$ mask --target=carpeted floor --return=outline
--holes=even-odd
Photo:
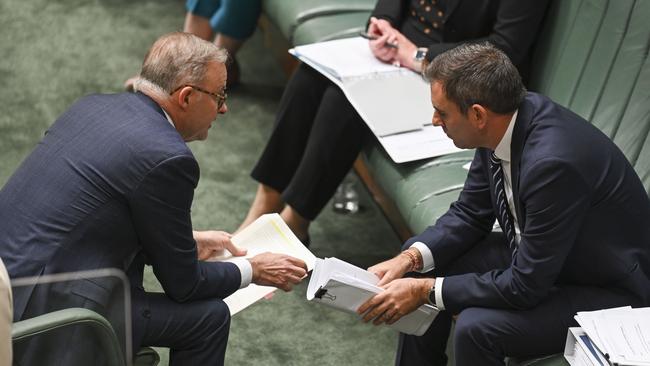
[[[120,92],[123,80],[137,72],[146,49],[161,34],[182,28],[184,8],[181,0],[56,0],[0,0],[0,103],[0,186],[4,183],[39,140],[47,128],[73,101],[86,94]],[[201,178],[192,208],[195,228],[234,230],[242,219],[253,196],[256,185],[248,175],[263,146],[270,129],[285,79],[279,66],[263,43],[262,35],[258,32],[245,46],[239,55],[244,85],[229,94],[229,112],[214,124],[207,141],[190,144],[201,165]],[[392,330],[361,324],[354,316],[331,310],[305,300],[306,281],[290,293],[279,292],[270,300],[263,300],[233,318],[226,360],[227,365],[390,365],[393,361],[397,336]],[[359,183],[363,211],[353,216],[337,215],[328,206],[312,226],[312,250],[319,257],[335,256],[362,266],[368,266],[394,255],[401,244]],[[150,270],[145,283],[150,290],[161,290]],[[168,351],[159,349],[165,365]]]

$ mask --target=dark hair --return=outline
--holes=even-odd
[[[434,58],[423,72],[423,76],[430,82],[436,81],[441,83],[447,98],[458,106],[464,115],[472,104],[479,104],[496,113],[502,114],[514,112],[524,98],[526,91],[518,71],[506,54],[488,42],[464,44],[443,53]]]

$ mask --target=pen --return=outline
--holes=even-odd
[[[364,32],[360,32],[359,35],[360,36],[363,38],[370,40],[375,40],[378,38],[374,36]],[[397,49],[399,45],[386,42],[384,45],[386,47],[393,48]]]

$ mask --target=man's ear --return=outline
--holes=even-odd
[[[190,87],[184,87],[182,88],[181,88],[178,94],[177,101],[178,105],[183,109],[185,109],[189,108],[190,96],[194,90]]]
[[[487,118],[488,114],[486,108],[479,104],[474,104],[468,109],[469,118],[479,130],[483,130],[487,124]]]

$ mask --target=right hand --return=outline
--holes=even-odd
[[[255,256],[249,259],[253,269],[252,282],[258,285],[277,287],[285,291],[290,291],[294,285],[300,283],[307,273],[307,267],[305,262],[299,259],[286,255],[266,252]]]
[[[394,29],[388,21],[371,17],[367,33],[372,36],[376,37],[377,39],[369,41],[369,46],[374,56],[379,59],[385,62],[392,62],[397,54],[397,48],[386,47],[386,43],[397,44],[400,34],[401,33]]]
[[[401,278],[410,270],[411,264],[410,259],[401,253],[393,258],[375,265],[368,268],[368,271],[376,275],[380,280],[377,286],[382,286],[396,279]]]

